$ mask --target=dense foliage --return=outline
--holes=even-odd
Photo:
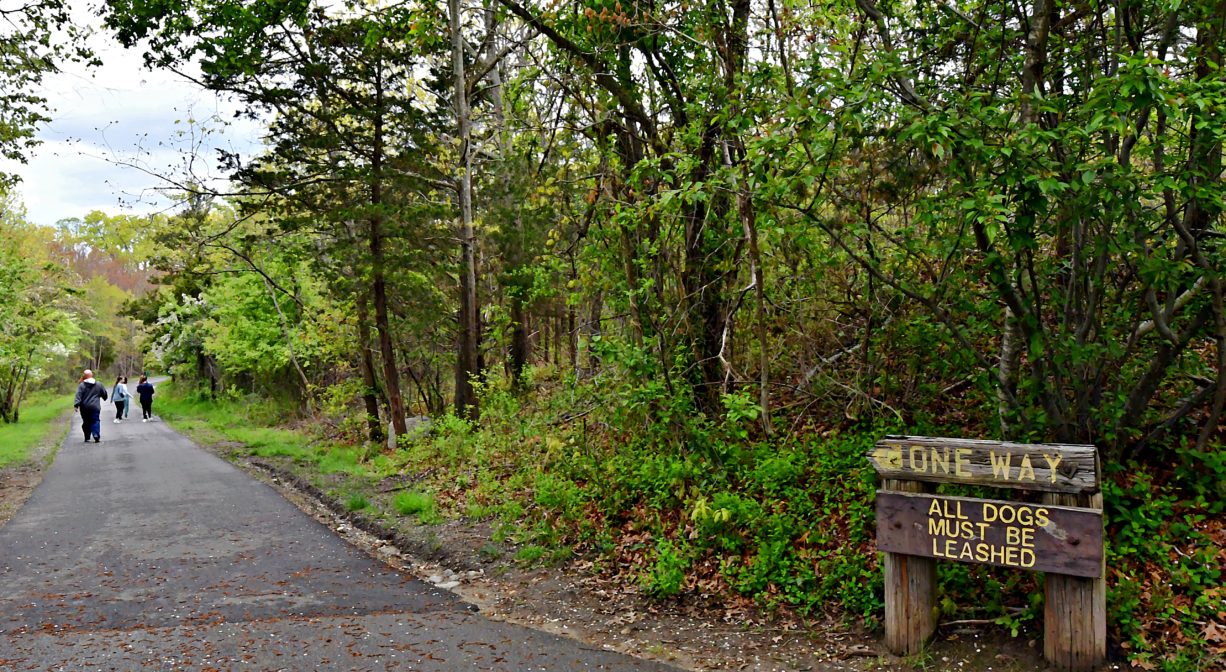
[[[757,3],[576,4],[559,11],[505,0],[475,9],[407,3],[319,7],[300,3],[111,3],[108,20],[125,42],[144,45],[151,63],[201,62],[203,86],[235,94],[269,120],[269,152],[246,164],[230,156],[246,195],[235,202],[231,220],[260,222],[216,231],[196,243],[235,251],[260,238],[292,241],[272,264],[325,280],[335,302],[354,306],[359,334],[351,358],[397,422],[415,397],[401,392],[407,372],[423,410],[438,411],[445,396],[476,418],[470,387],[501,359],[514,378],[532,357],[564,358],[581,378],[613,360],[637,382],[692,399],[692,411],[715,418],[727,393],[752,390],[767,434],[780,404],[855,418],[892,416],[910,424],[932,418],[1011,438],[1094,442],[1115,458],[1161,449],[1164,437],[1191,431],[1202,450],[1214,435],[1226,398],[1217,378],[1224,326],[1216,228],[1221,214],[1222,11],[1212,2],[1137,7],[992,4],[916,5]],[[303,300],[254,264],[275,299]],[[311,375],[298,375],[301,396],[310,398]],[[451,361],[464,376],[444,382]]]
[[[855,477],[858,451],[885,428],[1023,440],[1095,443],[1113,469],[1106,492],[1111,529],[1113,626],[1147,665],[1157,618],[1176,618],[1165,639],[1202,642],[1167,662],[1193,666],[1209,645],[1195,624],[1219,623],[1222,476],[1220,423],[1226,406],[1226,286],[1221,278],[1226,15],[1224,2],[797,2],[793,0],[380,3],[376,2],[118,0],[104,9],[109,28],[157,65],[200,64],[200,85],[235,97],[267,124],[267,152],[257,157],[226,156],[237,197],[190,193],[182,212],[144,222],[115,249],[105,241],[132,223],[99,216],[63,230],[86,241],[74,249],[156,273],[158,286],[126,309],[147,326],[153,356],[178,377],[195,379],[216,398],[254,392],[284,398],[352,442],[382,447],[388,426],[402,439],[399,468],[415,468],[406,415],[446,416],[435,460],[471,458],[519,510],[507,514],[591,548],[634,558],[646,589],[665,597],[696,587],[696,576],[766,601],[809,608],[835,595],[856,614],[875,611],[871,563],[838,550],[867,548],[867,482]],[[1023,623],[1038,607],[1004,603],[1032,589],[1024,580],[962,567],[942,571],[952,595],[992,606],[1007,625]],[[484,448],[495,430],[518,438],[550,471],[497,470]],[[1187,536],[1189,547],[1143,547],[1151,535]],[[99,326],[86,330],[102,346],[129,341]],[[1145,578],[1156,567],[1175,581]],[[396,509],[422,510],[407,497]]]

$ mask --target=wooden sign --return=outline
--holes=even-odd
[[[992,441],[890,435],[866,454],[883,481],[877,496],[877,543],[882,552],[885,593],[885,645],[900,656],[920,652],[937,629],[936,560],[954,560],[1045,572],[1044,656],[1060,672],[1092,672],[1106,659],[1106,624],[1102,504],[1097,453],[1093,446],[1053,444],[1021,444]],[[1042,491],[1042,504],[934,495],[934,484],[943,482]]]
[[[1023,444],[978,440],[899,436],[889,436],[877,443],[867,455],[881,478],[941,483],[946,482],[1061,493],[1081,494],[1098,492],[1099,482],[1096,449],[1092,446],[1053,444]]]
[[[1086,508],[886,491],[878,491],[876,501],[878,550],[909,555],[992,565],[1092,578],[1101,577],[1103,562],[1103,522],[1102,511]]]

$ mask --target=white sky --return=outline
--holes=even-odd
[[[0,160],[0,168],[22,176],[17,189],[31,221],[50,225],[63,218],[82,217],[94,209],[113,214],[143,214],[167,209],[172,203],[158,192],[171,186],[160,175],[183,179],[194,135],[199,136],[202,128],[188,123],[189,118],[204,123],[214,116],[231,124],[222,128],[217,121],[209,122],[210,132],[192,168],[198,177],[224,178],[217,169],[215,146],[249,154],[259,149],[260,126],[250,121],[233,119],[236,106],[168,72],[145,70],[139,50],[125,50],[100,28],[90,41],[103,66],[89,69],[75,64],[63,64],[63,72],[47,77],[42,92],[49,101],[51,121],[37,133],[43,143],[28,154],[28,164],[22,165]],[[78,21],[100,22],[85,9],[85,0],[73,0]],[[137,164],[143,170],[121,164]]]

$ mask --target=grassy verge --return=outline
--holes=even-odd
[[[355,511],[390,522],[408,520],[427,525],[452,517],[490,523],[494,542],[514,541],[518,549],[512,561],[524,564],[565,560],[577,552],[591,558],[596,569],[662,599],[692,594],[719,595],[728,605],[741,602],[808,613],[835,610],[874,629],[883,612],[881,574],[873,536],[874,477],[863,455],[886,428],[833,431],[810,428],[782,439],[755,438],[753,401],[731,395],[726,401],[727,415],[716,422],[698,419],[683,401],[650,390],[546,383],[550,393],[521,397],[499,389],[484,389],[480,426],[450,416],[437,419],[430,431],[389,451],[355,442],[361,423],[349,417],[332,424],[286,429],[286,410],[254,397],[211,402],[190,396],[159,395],[159,413],[202,443],[225,445],[235,453],[278,461]],[[1108,475],[1104,489],[1108,527],[1108,607],[1111,637],[1140,668],[1182,672],[1220,667],[1226,647],[1226,595],[1222,588],[1226,459],[1218,452],[1181,456],[1181,468],[1160,473],[1140,465]],[[943,619],[993,621],[1015,636],[1039,639],[1043,609],[1041,575],[977,565],[940,564]]]
[[[16,465],[30,460],[37,447],[46,443],[58,442],[63,437],[65,430],[63,423],[54,422],[66,415],[71,408],[71,397],[47,393],[41,393],[28,398],[21,408],[20,422],[0,425],[0,468]]]
[[[185,393],[169,383],[159,385],[154,408],[157,416],[202,445],[233,444],[244,452],[251,455],[282,456],[303,459],[310,454],[310,438],[303,433],[275,426],[281,412],[270,402],[252,397],[248,398],[211,400],[197,394]]]
[[[375,491],[375,483],[398,472],[399,466],[390,456],[372,452],[368,447],[352,445],[328,438],[326,430],[316,427],[289,427],[285,422],[294,413],[270,401],[252,396],[210,399],[193,392],[180,390],[165,382],[159,388],[155,409],[159,417],[200,444],[220,449],[234,457],[264,458],[290,468],[318,488],[348,502],[350,510],[380,511],[386,516],[413,516],[425,522],[438,522],[439,516],[427,493],[397,491],[399,499]]]

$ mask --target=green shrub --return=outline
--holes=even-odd
[[[660,539],[655,546],[654,558],[648,570],[640,580],[645,591],[651,595],[664,598],[677,596],[684,590],[690,565],[684,547],[679,547],[666,539]]]
[[[403,516],[410,516],[415,515],[425,524],[440,522],[435,498],[427,493],[408,491],[401,491],[393,499],[393,506],[398,513]]]
[[[346,501],[346,506],[349,511],[358,511],[368,508],[370,504],[365,495],[358,493],[349,496]]]

